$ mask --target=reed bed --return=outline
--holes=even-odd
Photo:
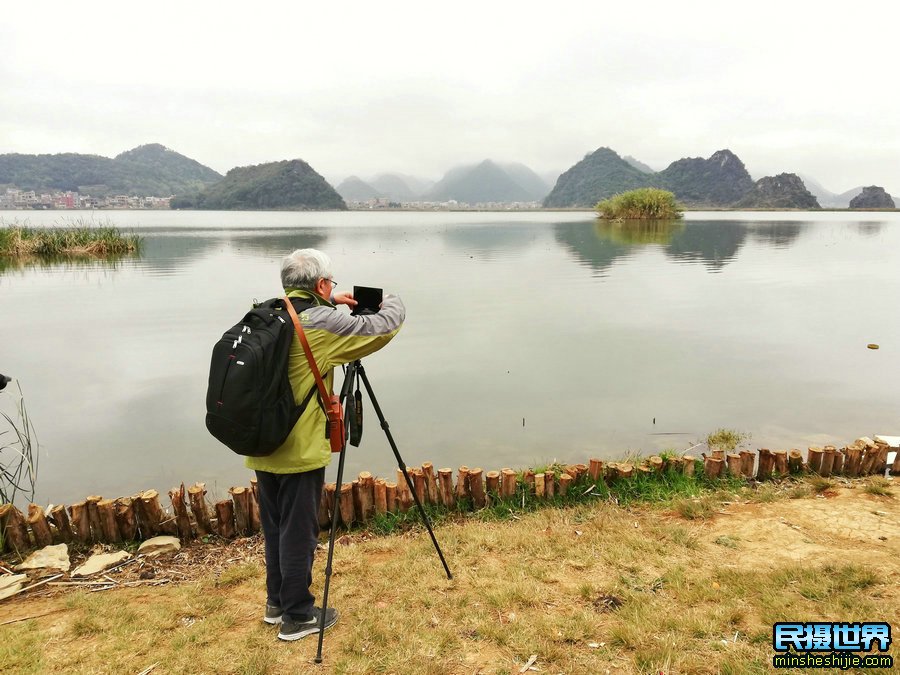
[[[98,226],[87,224],[82,220],[70,225],[45,228],[32,227],[18,223],[4,224],[0,223],[0,257],[14,259],[82,257],[111,257],[131,254],[139,252],[142,238],[132,234],[124,234],[116,227],[109,225]]]

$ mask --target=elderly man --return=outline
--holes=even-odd
[[[318,632],[321,608],[314,606],[315,598],[311,592],[313,559],[319,535],[318,514],[326,467],[330,462],[331,450],[326,431],[326,417],[313,374],[299,340],[295,335],[289,358],[289,376],[296,402],[314,395],[320,404],[308,405],[283,445],[266,457],[247,457],[246,466],[257,473],[260,513],[265,542],[267,598],[264,619],[269,624],[280,624],[279,639],[291,641]],[[333,391],[334,367],[366,356],[385,346],[398,332],[405,318],[405,307],[397,296],[385,296],[380,312],[374,314],[354,316],[338,310],[336,304],[357,305],[350,292],[335,293],[330,258],[316,249],[298,249],[283,259],[281,273],[282,284],[298,314],[314,358],[329,391]],[[337,621],[337,610],[328,607],[325,611],[325,629]]]

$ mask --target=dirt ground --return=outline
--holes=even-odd
[[[730,537],[740,542],[740,565],[756,569],[779,566],[786,562],[827,561],[853,562],[884,571],[885,575],[896,574],[900,567],[900,499],[870,495],[859,489],[835,488],[818,497],[770,502],[725,505],[716,516],[705,524],[703,537],[711,543],[720,537]]]

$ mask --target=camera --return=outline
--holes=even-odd
[[[380,306],[383,300],[383,289],[379,288],[359,286],[353,286],[353,299],[357,301],[357,305],[352,310],[351,315],[356,316],[363,316],[376,314],[380,310]]]

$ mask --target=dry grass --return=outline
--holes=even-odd
[[[325,636],[325,664],[314,667],[315,638],[289,644],[277,642],[274,629],[261,621],[265,574],[259,548],[245,547],[242,555],[197,544],[198,560],[218,550],[221,568],[186,583],[32,597],[0,607],[0,621],[50,611],[50,615],[1,627],[0,671],[20,673],[136,673],[156,663],[153,673],[326,673],[495,674],[517,672],[533,654],[542,673],[769,673],[772,623],[781,620],[892,621],[900,612],[900,593],[895,582],[900,568],[896,551],[871,566],[841,556],[847,543],[834,540],[834,554],[768,566],[753,563],[749,555],[766,556],[757,543],[734,531],[728,509],[788,512],[795,508],[824,508],[810,499],[783,500],[777,504],[733,504],[711,495],[703,518],[687,521],[674,506],[617,507],[607,502],[527,513],[506,522],[445,523],[435,531],[456,578],[448,582],[427,535],[420,531],[384,537],[346,536],[336,550],[330,598],[342,614],[338,625]],[[859,490],[846,491],[869,514],[875,499]],[[886,520],[900,516],[895,500],[878,500]],[[317,592],[321,593],[322,564],[317,565]]]

